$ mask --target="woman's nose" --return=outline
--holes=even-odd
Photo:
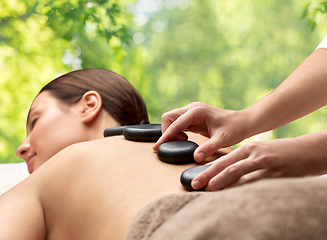
[[[22,144],[18,147],[16,151],[16,155],[20,158],[25,160],[26,161],[28,154],[28,153],[30,149],[30,144],[28,138],[29,137],[27,137]]]

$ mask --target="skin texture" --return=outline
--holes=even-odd
[[[195,161],[200,162],[219,148],[230,146],[256,134],[271,130],[286,124],[314,111],[327,104],[327,70],[325,66],[327,55],[327,49],[318,49],[300,64],[298,68],[273,91],[269,94],[244,110],[236,111],[220,109],[201,103],[193,103],[181,108],[168,112],[162,116],[162,127],[163,135],[153,147],[155,151],[160,144],[182,135],[181,131],[185,129],[199,133],[210,138],[206,143],[198,147],[194,154]],[[326,162],[327,152],[320,142],[326,142],[326,131],[307,135],[307,136],[256,143],[248,143],[227,156],[213,163],[213,167],[208,169],[197,176],[192,182],[192,186],[197,189],[207,186],[207,190],[219,190],[224,188],[254,181],[268,177],[285,177],[315,175],[327,172]]]
[[[140,209],[152,200],[164,194],[171,193],[185,192],[179,181],[180,175],[185,169],[196,165],[196,163],[180,165],[173,165],[161,162],[151,148],[152,143],[143,143],[128,141],[121,136],[108,138],[75,144],[59,152],[21,183],[0,197],[0,228],[7,231],[0,231],[0,239],[31,239],[35,240],[42,239],[102,239],[106,238],[115,239],[123,239],[132,220]],[[207,140],[200,136],[190,133],[190,139],[201,144]]]

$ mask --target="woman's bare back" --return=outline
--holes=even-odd
[[[31,200],[32,207],[26,212],[36,212],[34,220],[41,224],[40,204],[44,212],[45,230],[44,234],[41,227],[36,228],[40,240],[43,233],[47,239],[102,239],[106,238],[115,239],[123,239],[131,222],[139,210],[153,199],[168,193],[175,193],[185,191],[179,182],[180,174],[186,169],[196,164],[173,165],[161,162],[151,148],[154,143],[143,143],[127,141],[123,137],[119,136],[94,141],[76,144],[61,151],[35,172],[19,186],[8,192],[7,196],[14,198],[18,196],[23,189]],[[197,143],[205,140],[197,136]],[[18,209],[25,205],[20,202]],[[27,239],[37,239],[35,238],[23,238]]]

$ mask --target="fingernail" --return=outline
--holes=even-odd
[[[205,156],[203,152],[199,152],[198,155],[199,162],[202,162],[205,158]]]
[[[199,189],[201,186],[201,184],[199,180],[196,180],[192,182],[192,187],[195,189]]]

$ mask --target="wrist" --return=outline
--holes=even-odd
[[[276,97],[277,96],[273,97],[269,94],[262,99],[255,103],[249,107],[240,111],[243,116],[243,118],[247,119],[247,138],[257,134],[272,130],[281,126],[289,122],[286,118],[288,114],[287,108],[281,107],[280,102],[276,101]]]
[[[295,141],[296,151],[301,154],[297,157],[297,161],[302,158],[304,159],[307,164],[306,171],[306,175],[318,175],[327,173],[327,150],[325,147],[325,143],[327,140],[327,130],[323,130],[311,133],[300,136],[293,138],[293,144]]]
[[[234,144],[238,143],[244,140],[245,139],[250,137],[256,134],[257,128],[256,130],[256,125],[254,122],[253,114],[250,113],[252,112],[246,109],[242,110],[232,111],[230,116],[228,118],[230,122],[231,120],[233,131],[235,136],[238,136],[237,142],[233,143]]]
[[[240,123],[243,127],[242,126],[242,131],[241,133],[244,139],[251,137],[256,134],[260,133],[259,128],[257,128],[261,125],[260,123],[251,109],[247,108],[242,110],[237,111],[238,117],[238,118],[241,122]]]

